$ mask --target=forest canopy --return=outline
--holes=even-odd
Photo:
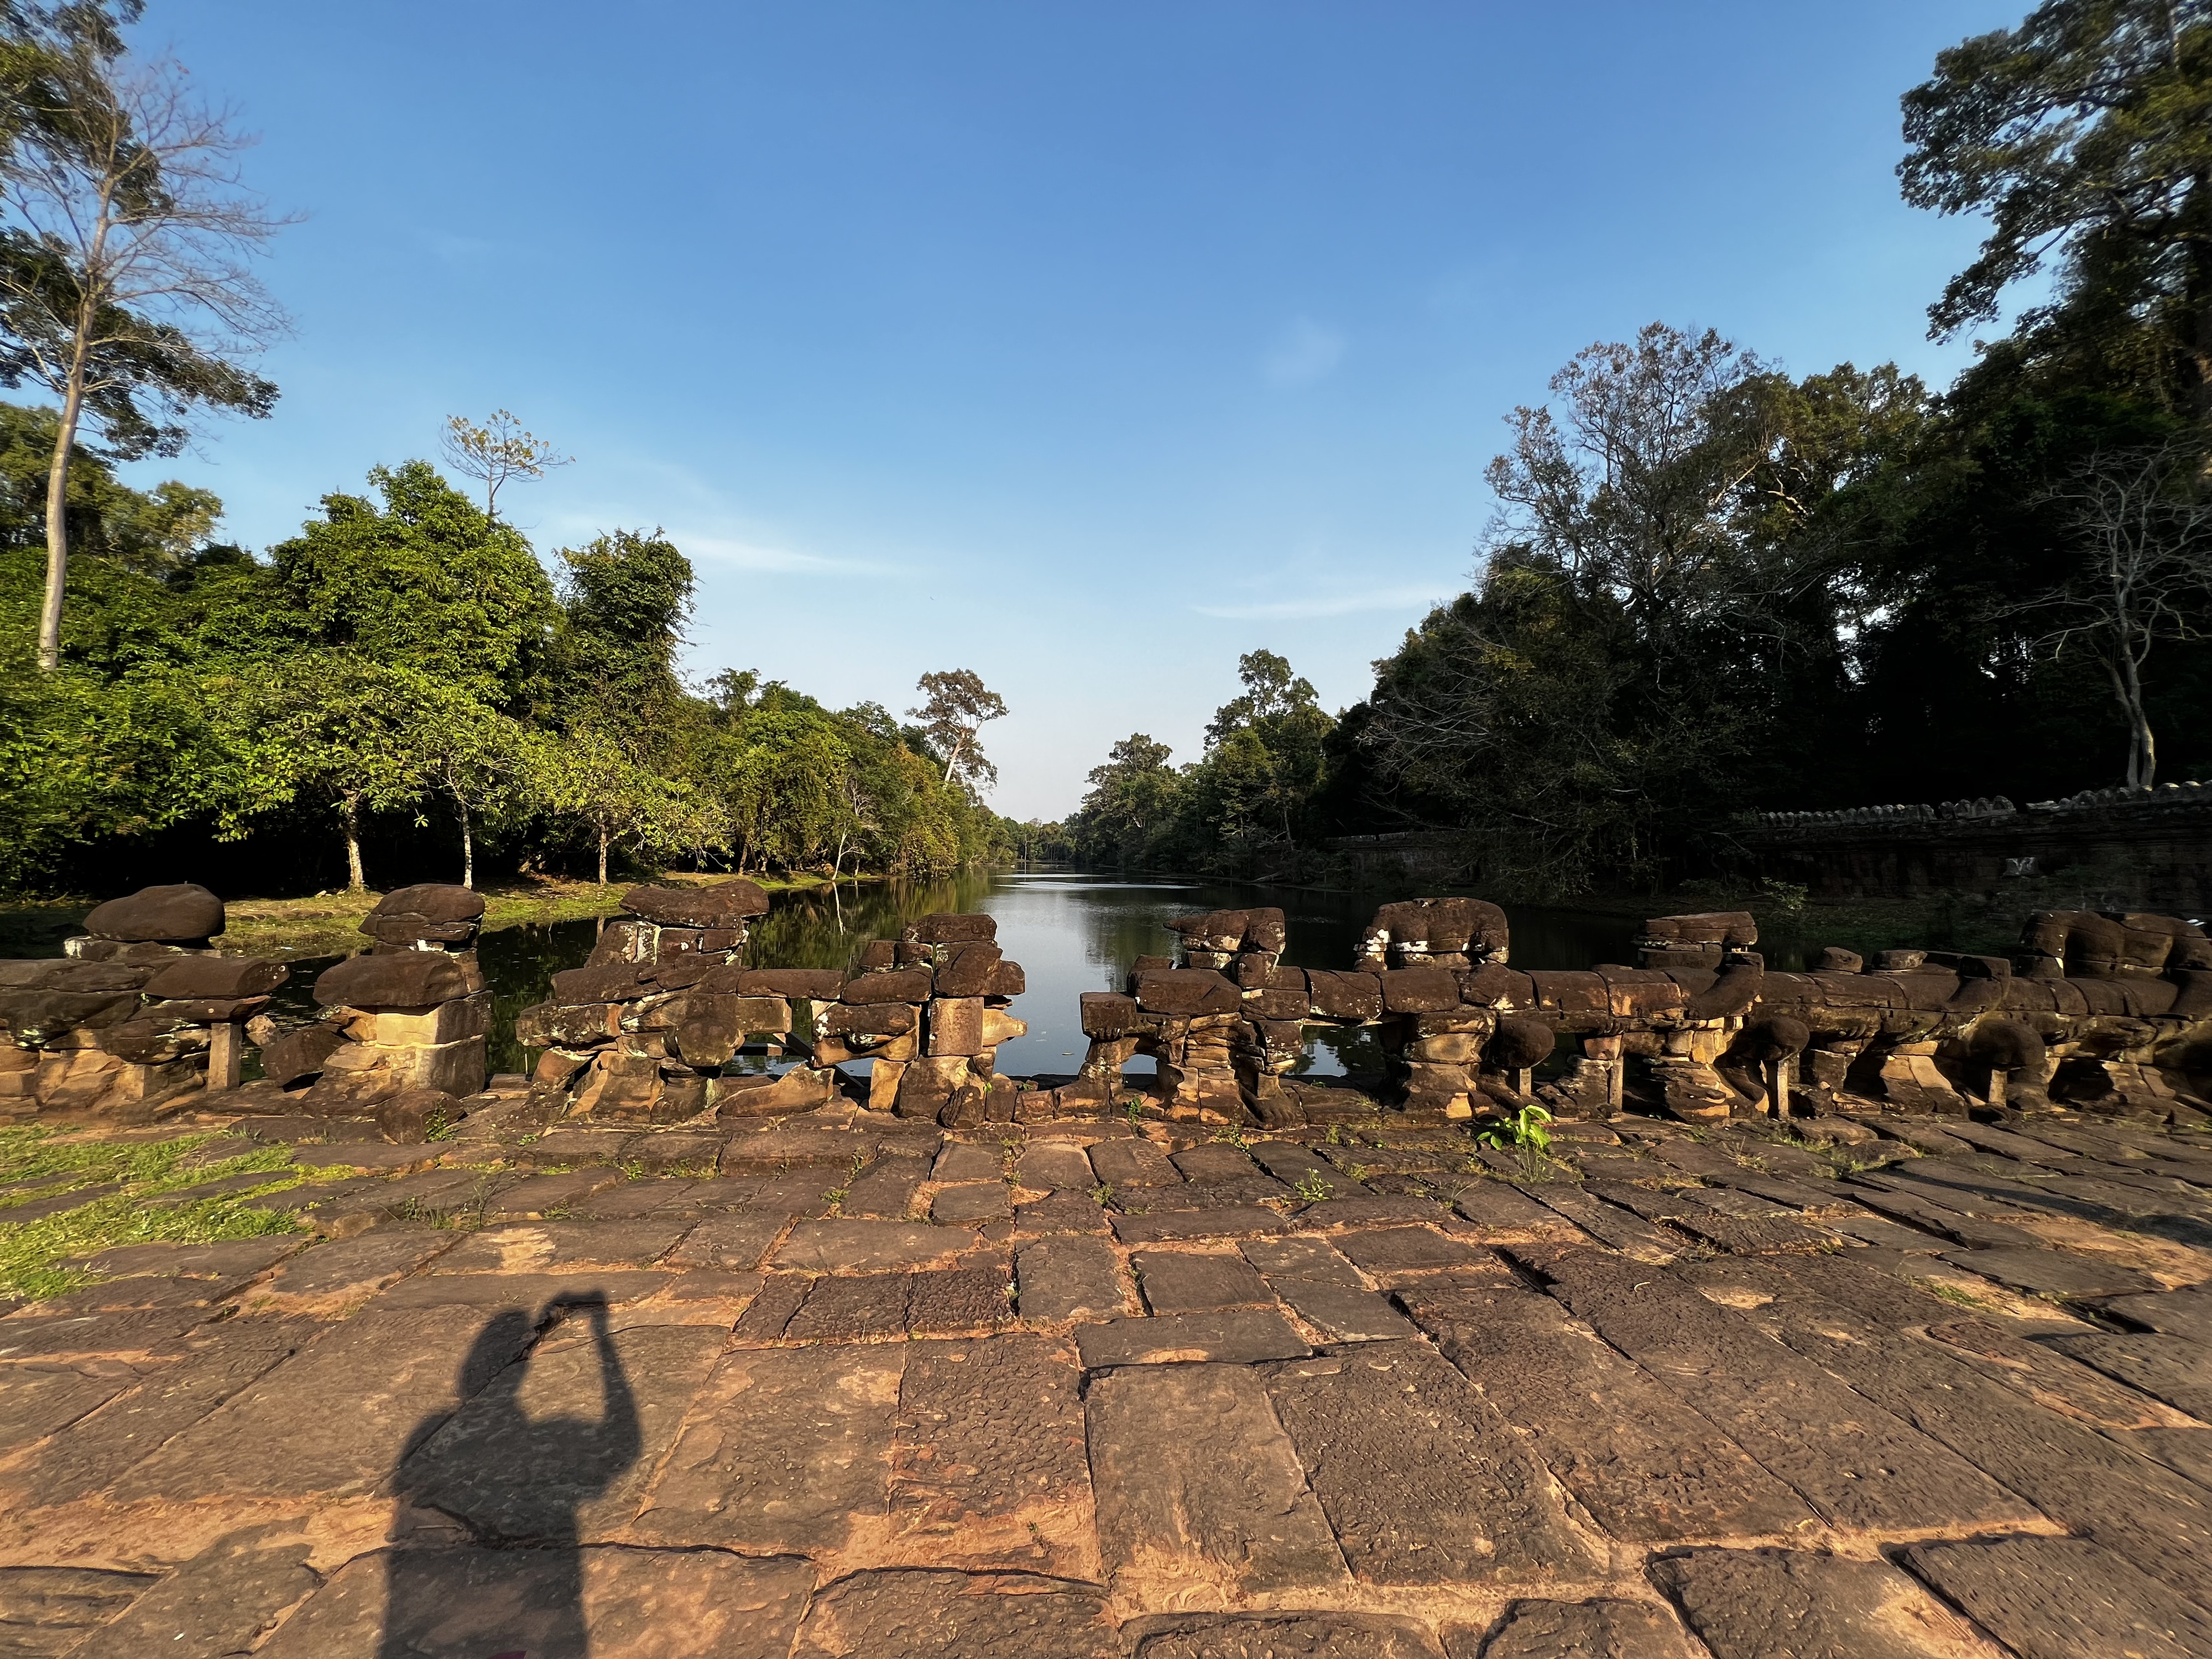
[[[1531,896],[1647,886],[1722,860],[1741,814],[2007,794],[2021,800],[2212,775],[2212,6],[2201,0],[2051,0],[2021,22],[1953,47],[1903,100],[1905,199],[1937,213],[1986,215],[1984,247],[1929,307],[1936,336],[1996,319],[2015,283],[2045,270],[2052,287],[1940,392],[1887,363],[1794,375],[1718,332],[1651,323],[1633,340],[1595,343],[1558,371],[1545,401],[1513,410],[1487,477],[1499,509],[1478,543],[1472,581],[1377,662],[1370,695],[1333,720],[1316,708],[1293,732],[1255,703],[1224,708],[1200,757],[1180,769],[1144,733],[1115,744],[1069,827],[1084,857],[1098,862],[1286,878],[1327,869],[1326,837],[1408,828],[1462,830],[1486,889]]]
[[[210,539],[222,504],[180,484],[131,489],[96,453],[80,453],[70,471],[75,546],[59,670],[37,672],[31,653],[45,568],[42,485],[51,412],[0,404],[0,879],[19,889],[138,879],[250,870],[257,889],[477,875],[477,863],[605,875],[625,862],[750,871],[931,873],[1011,854],[1011,831],[957,775],[928,734],[872,705],[833,711],[797,689],[732,671],[704,688],[685,684],[677,664],[694,586],[690,561],[659,531],[617,530],[542,562],[527,540],[420,460],[370,471],[365,490],[325,495],[319,514],[263,558]]]

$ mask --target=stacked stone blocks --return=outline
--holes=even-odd
[[[16,1118],[82,1113],[137,1122],[173,1112],[203,1091],[236,1085],[244,1053],[243,1023],[258,1013],[289,973],[281,962],[217,956],[211,942],[227,927],[223,904],[209,889],[189,884],[152,887],[96,907],[86,918],[84,934],[67,939],[62,958],[0,963],[0,1115]]]

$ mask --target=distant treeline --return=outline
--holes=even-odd
[[[1473,585],[1408,633],[1362,702],[1331,720],[1282,659],[1262,651],[1243,659],[1247,695],[1219,711],[1192,764],[1140,732],[1115,745],[1066,830],[1079,859],[1095,864],[1289,878],[1322,872],[1324,836],[1426,826],[1469,830],[1489,889],[1537,896],[1646,886],[1726,861],[1731,819],[1748,809],[1812,809],[2001,793],[2027,800],[2108,785],[2212,775],[2212,19],[2205,8],[2052,0],[2021,26],[1961,44],[1905,100],[1907,200],[1943,212],[1989,211],[1990,240],[1929,312],[1939,336],[1995,319],[1999,293],[2052,257],[2056,288],[1939,395],[1890,364],[1793,377],[1718,336],[1651,325],[1633,342],[1592,345],[1559,372],[1546,407],[1517,409],[1487,477],[1503,509],[1480,540]]]
[[[104,891],[185,875],[259,893],[536,869],[605,875],[631,863],[729,870],[932,873],[1015,856],[1012,827],[980,804],[973,784],[988,773],[974,732],[995,701],[970,674],[931,675],[919,726],[873,704],[834,712],[796,689],[734,671],[690,688],[675,667],[694,586],[690,563],[659,532],[615,531],[542,562],[520,531],[486,513],[421,460],[370,472],[371,493],[326,495],[321,514],[263,557],[207,539],[222,511],[214,495],[172,483],[143,493],[121,484],[98,453],[79,451],[68,473],[71,560],[58,670],[40,673],[32,656],[45,571],[44,500],[55,419],[46,409],[0,406],[0,888]]]

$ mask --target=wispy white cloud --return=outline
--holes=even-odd
[[[1301,599],[1243,605],[1192,606],[1198,614],[1224,619],[1297,619],[1318,618],[1363,612],[1423,607],[1437,603],[1440,596],[1433,587],[1411,586],[1331,594],[1314,594]]]
[[[1334,371],[1345,356],[1348,343],[1343,334],[1304,316],[1294,320],[1267,349],[1260,362],[1262,373],[1270,384],[1281,387],[1307,385],[1321,380]]]
[[[895,564],[872,559],[831,556],[724,537],[696,533],[672,527],[667,532],[672,540],[694,559],[738,570],[759,573],[861,574],[881,575],[897,574],[902,568]]]

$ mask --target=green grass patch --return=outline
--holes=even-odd
[[[216,1137],[202,1133],[161,1140],[57,1142],[51,1130],[29,1127],[0,1129],[0,1181],[52,1180],[20,1194],[0,1196],[0,1295],[43,1300],[94,1282],[99,1276],[66,1261],[118,1245],[158,1242],[210,1243],[290,1232],[298,1224],[289,1213],[246,1207],[250,1199],[296,1185],[313,1172],[295,1164],[287,1147],[253,1147],[233,1157],[184,1164],[185,1159]],[[33,1198],[117,1182],[123,1190],[100,1194],[76,1206],[16,1223],[8,1220],[8,1210]],[[219,1196],[161,1201],[205,1182],[250,1173],[269,1178]]]

